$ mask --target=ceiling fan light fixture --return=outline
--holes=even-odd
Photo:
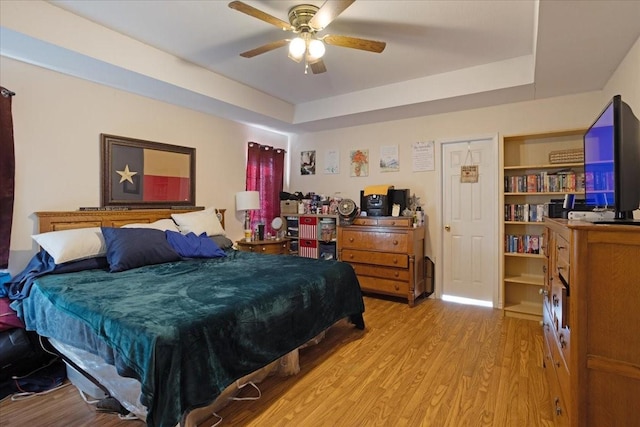
[[[289,48],[289,53],[292,57],[297,58],[302,58],[306,50],[306,43],[304,39],[300,37],[297,37],[290,41]]]
[[[317,59],[322,58],[326,51],[324,43],[321,40],[317,39],[312,39],[309,43],[308,52],[309,54],[312,58]]]

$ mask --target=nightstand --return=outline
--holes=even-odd
[[[238,250],[243,251],[267,254],[281,254],[288,255],[290,251],[289,246],[290,244],[289,239],[273,239],[271,240],[257,240],[248,242],[244,240],[240,240],[236,242]]]

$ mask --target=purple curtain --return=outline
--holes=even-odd
[[[15,166],[14,143],[11,104],[14,93],[4,87],[0,87],[0,268],[7,268],[9,257],[14,198]]]
[[[268,146],[264,146],[254,142],[248,142],[248,150],[246,176],[246,190],[251,191],[259,191],[261,208],[259,211],[251,211],[251,223],[252,229],[259,223],[265,223],[265,231],[274,234],[274,232],[271,228],[271,220],[275,217],[280,215],[280,193],[283,189],[285,150]]]

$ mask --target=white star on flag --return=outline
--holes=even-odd
[[[119,183],[123,183],[124,181],[128,181],[132,184],[134,184],[132,177],[138,173],[136,172],[131,172],[129,169],[128,163],[125,167],[124,171],[116,171],[121,177]]]

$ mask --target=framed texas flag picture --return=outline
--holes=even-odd
[[[173,206],[195,206],[195,148],[186,147],[105,134],[101,134],[102,172],[102,206],[123,206],[135,208],[169,208]]]

